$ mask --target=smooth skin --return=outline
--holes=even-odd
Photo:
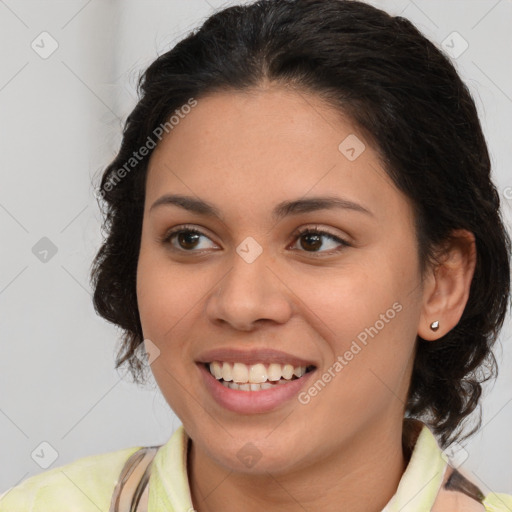
[[[467,301],[475,263],[474,235],[460,230],[457,238],[446,247],[446,257],[436,269],[432,266],[421,280],[411,202],[388,178],[376,153],[353,123],[313,94],[274,84],[262,84],[259,88],[243,92],[223,91],[199,98],[197,106],[158,144],[149,162],[137,280],[137,297],[144,336],[161,350],[151,367],[159,388],[192,439],[187,465],[194,507],[198,512],[282,510],[380,512],[395,492],[406,466],[401,444],[403,414],[412,370],[417,335],[431,343],[457,325]],[[317,363],[315,380],[346,352],[357,335],[374,324],[396,302],[403,307],[333,379],[305,406],[294,398],[271,412],[245,415],[226,410],[212,400],[195,363],[202,353],[213,348],[274,348]],[[270,213],[279,202],[325,196],[344,198],[365,207],[370,213],[344,208],[327,209],[291,214],[275,222]],[[182,194],[211,203],[221,212],[221,219],[168,204],[150,208],[164,194]],[[353,133],[367,148],[352,162],[337,147]],[[249,236],[264,250],[251,264],[235,250]],[[247,467],[236,455],[249,442],[262,454],[255,466]],[[318,239],[295,235],[298,228],[316,227],[344,240],[348,246],[321,234]],[[199,237],[178,234],[163,242],[170,229],[185,225],[203,232]],[[435,319],[441,323],[437,333],[428,327]]]

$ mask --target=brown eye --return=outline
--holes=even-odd
[[[194,228],[183,227],[175,229],[167,233],[161,241],[164,244],[170,245],[173,250],[185,252],[198,252],[206,248],[202,247],[197,247],[200,243],[201,238],[209,239],[204,233]]]
[[[183,231],[176,233],[177,237],[176,238],[177,242],[182,248],[189,249],[194,248],[197,243],[199,238],[201,235],[191,231]]]
[[[300,243],[301,248],[306,252],[319,253],[326,253],[328,254],[340,250],[340,248],[336,249],[336,246],[348,247],[351,245],[344,240],[326,231],[320,230],[317,228],[306,228],[296,233],[296,238]],[[320,250],[324,245],[324,240],[327,239],[334,243],[334,249],[321,251]]]
[[[311,249],[316,251],[317,249],[321,248],[322,244],[322,235],[315,233],[306,233],[301,236],[301,240],[306,243],[301,243],[301,247],[305,249]]]

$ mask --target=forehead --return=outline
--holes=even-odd
[[[197,99],[197,103],[162,140],[152,154],[149,165],[146,191],[147,203],[154,201],[162,194],[172,192],[199,196],[226,207],[232,204],[251,206],[263,206],[266,211],[279,201],[310,195],[339,194],[369,206],[372,211],[402,214],[408,209],[408,201],[395,187],[383,169],[377,154],[350,119],[326,104],[316,95],[278,87],[240,92],[225,91]]]

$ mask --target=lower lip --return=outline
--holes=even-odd
[[[303,375],[303,376],[288,383],[275,385],[271,388],[257,391],[248,391],[234,390],[223,385],[208,371],[204,364],[200,363],[198,365],[206,386],[217,403],[223,407],[234,412],[245,414],[251,414],[267,412],[276,409],[297,395],[300,391],[307,383],[316,370],[311,371]]]

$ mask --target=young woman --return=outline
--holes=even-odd
[[[466,424],[479,402],[486,369],[496,369],[491,350],[508,311],[510,284],[510,243],[500,215],[498,194],[490,178],[489,156],[473,100],[449,60],[408,21],[354,0],[271,0],[230,7],[211,16],[200,29],[158,58],[146,71],[140,83],[141,99],[126,122],[120,152],[104,172],[99,193],[106,207],[107,237],[96,258],[92,274],[96,311],[125,331],[117,365],[128,363],[136,379],[144,380],[144,365],[138,354],[142,346],[161,392],[183,424],[163,446],[135,447],[82,459],[31,478],[2,495],[0,512],[43,511],[296,511],[511,511],[512,495],[485,493],[442,452],[480,427],[478,420],[469,433]]]

